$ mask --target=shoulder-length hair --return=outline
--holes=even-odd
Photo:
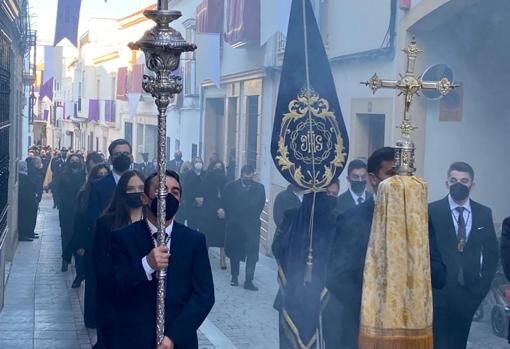
[[[88,176],[87,180],[78,195],[80,199],[79,206],[81,212],[84,212],[87,208],[89,201],[90,194],[93,182],[98,179],[98,172],[102,169],[106,169],[110,174],[110,168],[108,164],[104,163],[100,163],[93,167]]]
[[[112,200],[109,205],[104,214],[113,216],[113,223],[112,230],[118,229],[131,224],[130,209],[127,204],[127,191],[128,183],[132,177],[137,176],[143,183],[145,180],[143,174],[135,170],[131,170],[124,173],[120,178],[115,190]]]

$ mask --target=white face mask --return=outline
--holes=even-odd
[[[195,163],[194,167],[197,171],[201,171],[203,168],[203,164],[199,162]]]

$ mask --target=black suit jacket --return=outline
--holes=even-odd
[[[176,349],[198,349],[197,330],[207,316],[214,303],[214,288],[205,237],[200,233],[174,222],[171,241],[170,262],[167,275],[166,310],[165,335],[172,339]],[[113,280],[119,295],[119,306],[117,310],[118,331],[115,335],[114,348],[135,349],[154,349],[156,345],[155,331],[156,307],[156,290],[157,282],[154,274],[152,282],[148,280],[141,261],[153,248],[153,243],[144,221],[140,221],[125,228],[112,233],[112,242],[111,260],[114,270]]]
[[[92,184],[89,200],[87,212],[88,219],[95,223],[96,219],[103,214],[104,210],[107,208],[111,201],[116,187],[116,183],[112,173],[111,173]]]
[[[510,282],[510,217],[507,217],[503,222],[502,228],[501,245],[501,260],[502,266],[506,277]]]
[[[116,301],[115,293],[113,291],[112,283],[114,279],[114,270],[109,262],[111,247],[111,242],[112,228],[114,224],[114,215],[108,214],[100,217],[97,221],[93,242],[92,253],[92,260],[94,272],[96,273],[97,286],[96,301],[96,317],[98,322],[103,326],[112,326],[116,321],[116,308],[114,305]]]
[[[137,171],[141,172],[144,176],[146,178],[148,177],[156,171],[155,167],[152,162],[148,162],[146,165],[143,161],[142,163],[140,163],[135,166]]]
[[[338,203],[337,208],[339,213],[341,214],[348,210],[357,206],[357,205],[352,196],[349,190],[348,190],[341,194],[338,198]],[[366,201],[371,200],[372,200],[372,196],[369,192],[365,192]]]
[[[172,159],[174,160],[169,161],[167,165],[167,169],[175,171],[176,173],[180,173],[183,162],[182,160],[178,161],[176,159]]]
[[[507,217],[503,222],[501,240],[501,246],[500,250],[501,254],[501,261],[504,273],[507,280],[510,280],[510,217]],[[510,342],[510,323],[509,328],[507,339],[508,338]]]
[[[366,202],[340,215],[337,221],[337,229],[332,246],[327,268],[326,285],[331,294],[339,300],[343,306],[341,337],[342,345],[349,349],[357,348],[361,303],[363,275],[366,255],[370,234],[374,209],[375,205],[373,200],[367,200]],[[433,288],[443,288],[446,277],[446,269],[437,246],[434,228],[429,223],[429,238],[432,282]],[[339,343],[336,347],[342,347]]]
[[[471,200],[472,228],[463,253],[458,253],[458,242],[448,197],[429,204],[429,211],[430,219],[436,229],[438,245],[442,256],[448,270],[448,276],[445,288],[434,292],[434,307],[450,307],[453,299],[464,297],[467,305],[472,305],[475,310],[489,290],[496,271],[498,260],[498,245],[491,210],[487,207]],[[464,285],[459,284],[459,271],[462,266]]]

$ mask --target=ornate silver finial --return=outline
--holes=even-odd
[[[158,11],[145,11],[144,16],[156,22],[156,26],[146,32],[138,42],[127,45],[134,50],[142,50],[145,55],[147,68],[155,74],[154,76],[144,75],[143,80],[143,89],[155,98],[155,103],[158,109],[158,216],[158,228],[157,241],[158,245],[166,244],[165,222],[166,200],[166,115],[168,106],[173,95],[182,92],[182,78],[172,73],[179,67],[180,57],[182,53],[196,50],[196,45],[186,42],[179,32],[170,27],[171,22],[181,17],[181,12],[168,10],[168,0],[158,0]],[[157,297],[157,314],[156,325],[158,346],[163,340],[165,325],[165,289],[166,269],[157,273],[158,280]]]

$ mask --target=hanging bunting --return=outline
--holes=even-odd
[[[81,0],[58,0],[58,6],[54,45],[55,46],[59,43],[66,38],[76,47],[78,47],[78,31],[80,14],[81,6]]]

